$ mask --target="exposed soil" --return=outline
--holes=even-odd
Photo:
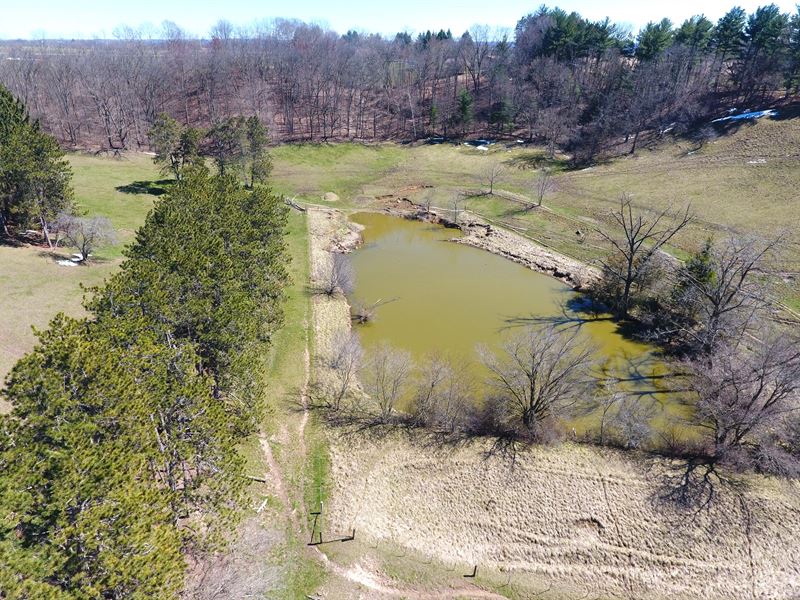
[[[405,196],[387,195],[377,199],[384,201],[384,211],[405,218],[412,218],[441,224],[446,227],[460,228],[464,235],[457,238],[453,238],[453,242],[465,244],[497,254],[533,270],[556,278],[579,290],[597,280],[601,274],[598,269],[538,244],[534,241],[505,229],[494,226],[469,211],[464,210],[457,226],[450,218],[442,215],[437,208],[428,212]]]
[[[599,270],[552,250],[547,249],[524,237],[477,220],[471,220],[461,227],[466,235],[453,241],[483,249],[502,256],[536,271],[550,275],[570,285],[578,290],[597,280],[600,276]]]

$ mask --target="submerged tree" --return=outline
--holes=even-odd
[[[490,383],[505,407],[514,428],[534,438],[543,436],[556,418],[563,417],[588,390],[588,379],[592,350],[582,340],[578,329],[566,330],[551,325],[542,327],[528,326],[525,330],[510,337],[503,345],[500,354],[494,354],[485,348],[481,349],[482,361],[491,373]]]

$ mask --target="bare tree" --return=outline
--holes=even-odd
[[[704,358],[686,363],[688,374],[688,386],[696,396],[693,422],[708,433],[711,458],[716,462],[740,468],[758,466],[780,471],[786,457],[781,445],[789,426],[788,416],[800,410],[800,340],[788,338],[784,334],[768,339],[752,352],[725,347],[718,350],[709,361]],[[765,457],[771,464],[764,464]]]
[[[547,169],[542,169],[534,181],[532,187],[535,199],[537,200],[536,206],[540,207],[546,197],[556,189],[555,182],[550,171]],[[533,203],[528,208],[533,208]]]
[[[463,426],[468,408],[473,405],[474,386],[467,365],[463,363],[457,363],[447,358],[437,355],[427,357],[420,367],[414,394],[412,412],[417,423],[434,430],[451,433]]]
[[[336,411],[340,410],[342,401],[346,398],[354,382],[356,375],[362,364],[364,353],[357,334],[350,330],[342,330],[335,335],[332,341],[330,354],[328,358],[328,366],[336,374],[336,381],[333,385],[329,400],[331,408]]]
[[[328,264],[317,269],[314,279],[316,287],[319,292],[329,296],[333,296],[339,293],[344,294],[350,294],[354,291],[355,285],[355,271],[349,258],[349,256],[343,253],[335,252],[331,254],[331,259]]]
[[[664,477],[662,498],[683,508],[701,510],[712,506],[719,493],[719,486],[727,481],[719,467],[737,470],[752,468],[788,476],[800,475],[800,449],[797,445],[797,416],[800,412],[800,339],[787,339],[785,335],[772,337],[753,351],[722,347],[714,355],[684,361],[688,389],[695,394],[695,410],[690,422],[705,434],[697,445],[682,448],[683,461],[676,462]]]
[[[454,197],[452,202],[453,222],[455,225],[460,226],[461,203],[463,199],[460,194],[456,193]]]
[[[634,287],[640,284],[652,264],[653,257],[678,233],[693,220],[688,206],[683,213],[673,214],[665,210],[650,218],[634,213],[631,198],[624,193],[620,199],[619,208],[611,213],[612,221],[622,229],[622,236],[617,236],[602,229],[596,230],[612,247],[613,251],[611,256],[603,262],[604,276],[608,279],[613,291],[618,293],[618,298],[612,298],[617,318],[627,318],[631,307],[631,295]]]
[[[408,380],[412,367],[412,362],[410,353],[394,348],[383,342],[374,349],[368,362],[363,370],[366,389],[373,400],[377,405],[378,417],[381,422],[389,422],[399,402],[403,397],[408,387]]]
[[[494,186],[503,174],[505,170],[503,164],[498,160],[493,160],[484,168],[483,175],[483,181],[488,187],[487,195],[493,195]]]
[[[535,438],[543,434],[547,425],[573,407],[582,396],[587,393],[590,385],[588,374],[591,364],[592,349],[581,340],[579,329],[559,329],[555,324],[541,327],[530,326],[505,342],[499,355],[493,354],[485,348],[480,349],[482,360],[491,373],[490,382],[507,407],[507,413],[521,425],[524,433]]]
[[[102,244],[113,245],[117,243],[115,233],[110,220],[104,217],[92,217],[88,218],[62,213],[57,219],[55,224],[59,241],[63,240],[69,245],[76,248],[80,256],[80,262],[86,263],[95,249]]]
[[[731,239],[721,246],[709,246],[704,251],[703,261],[694,268],[688,265],[680,270],[673,300],[675,314],[671,320],[673,329],[670,333],[678,335],[684,346],[696,352],[709,354],[723,346],[734,347],[739,345],[747,333],[752,330],[771,303],[763,280],[774,249],[781,242],[779,238],[771,241],[759,241],[751,239]]]

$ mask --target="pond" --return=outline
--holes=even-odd
[[[667,414],[679,414],[683,408],[665,396],[658,380],[666,370],[652,347],[623,337],[616,324],[605,315],[588,314],[580,295],[560,281],[488,252],[449,241],[460,235],[459,231],[428,223],[404,219],[381,213],[356,213],[351,220],[364,226],[364,245],[351,255],[356,275],[356,287],[352,299],[368,304],[381,301],[373,321],[357,327],[363,346],[368,349],[382,341],[410,352],[417,361],[433,351],[474,361],[474,370],[482,380],[488,375],[480,363],[475,349],[480,343],[497,350],[505,336],[528,324],[551,320],[564,321],[566,326],[577,326],[588,343],[597,348],[598,370],[604,376],[622,380],[624,389],[639,396],[641,401],[657,404],[661,410],[660,420]],[[582,430],[592,422],[584,420],[578,424]]]

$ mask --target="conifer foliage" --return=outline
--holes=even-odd
[[[171,191],[160,199],[138,233],[122,267],[88,302],[89,318],[74,319],[59,315],[39,337],[39,345],[13,368],[3,393],[14,409],[0,423],[0,591],[13,598],[137,598],[174,597],[181,588],[187,553],[215,546],[235,519],[243,490],[242,463],[236,446],[256,428],[260,409],[259,367],[272,334],[282,324],[281,303],[287,276],[284,246],[285,204],[264,187],[248,190],[231,176],[213,176],[202,166],[191,166]]]

